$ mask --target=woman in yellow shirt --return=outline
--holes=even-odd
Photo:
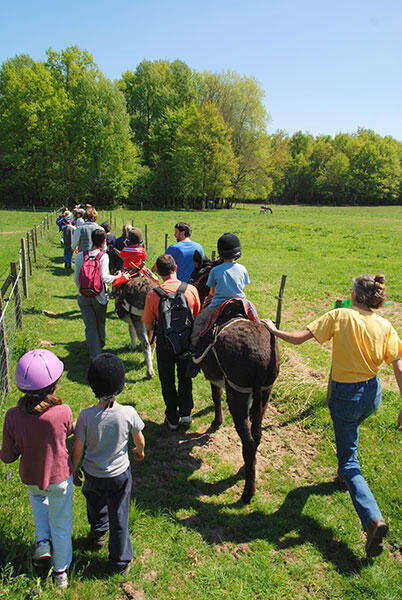
[[[381,362],[392,363],[397,383],[402,395],[402,345],[395,330],[387,320],[376,314],[373,310],[383,305],[386,298],[384,275],[364,275],[353,279],[351,307],[331,310],[311,323],[303,330],[292,333],[278,330],[270,320],[263,320],[272,334],[297,346],[313,337],[321,344],[326,341],[333,339],[331,373],[329,386],[328,403],[335,433],[338,463],[338,474],[345,482],[358,515],[367,534],[366,553],[369,557],[378,556],[383,551],[383,539],[388,533],[388,527],[384,521],[375,499],[361,473],[357,456],[359,425],[380,406],[382,395],[382,390],[377,375]],[[398,428],[402,427],[402,409],[398,417]]]

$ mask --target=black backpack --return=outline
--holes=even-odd
[[[159,315],[156,327],[156,337],[163,337],[170,348],[174,356],[179,356],[185,353],[189,349],[192,328],[194,319],[187,300],[184,293],[187,287],[187,283],[181,282],[179,287],[176,292],[169,294],[160,287],[154,288],[154,292],[160,297],[159,306]]]

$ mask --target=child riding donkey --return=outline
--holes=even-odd
[[[235,315],[230,309],[230,315],[246,317],[255,322],[259,321],[256,311],[252,303],[245,298],[244,288],[250,281],[247,269],[236,261],[241,255],[241,244],[239,238],[231,233],[225,233],[218,240],[217,246],[219,256],[222,262],[210,270],[206,286],[210,288],[210,293],[205,299],[202,310],[197,317],[194,323],[191,341],[194,352],[197,356],[196,362],[199,362],[199,355],[203,356],[205,347],[211,341],[211,335],[206,336],[226,308],[231,308],[233,301],[237,302]]]

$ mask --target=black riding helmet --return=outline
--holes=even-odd
[[[95,357],[90,364],[88,372],[88,382],[96,397],[100,398],[118,395],[123,390],[125,382],[125,371],[123,362],[120,358],[110,353],[102,353]]]
[[[241,244],[239,238],[235,234],[229,233],[224,233],[218,240],[217,244],[218,252],[219,256],[224,259],[229,258],[238,259],[241,255]]]

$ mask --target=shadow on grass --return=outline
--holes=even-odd
[[[64,347],[67,351],[67,355],[63,357],[64,371],[70,381],[74,381],[81,384],[87,385],[87,374],[90,361],[85,340],[81,341],[83,342],[77,341],[62,343],[58,343],[54,346],[59,346]]]
[[[42,309],[38,309],[34,307],[29,307],[23,310],[23,314],[32,315],[38,315],[46,317],[53,320],[57,320],[61,319],[72,320],[81,319],[81,314],[79,308],[70,311],[55,313],[56,314],[47,313]]]
[[[201,479],[201,460],[192,456],[192,450],[207,445],[211,437],[211,432],[168,432],[161,426],[147,420],[145,431],[147,442],[147,456],[145,462],[135,464],[133,473],[135,496],[138,503],[148,511],[166,511],[171,514],[188,509],[190,516],[177,520],[181,525],[198,531],[208,543],[246,543],[256,539],[266,540],[280,550],[310,543],[320,552],[325,560],[333,564],[341,574],[350,575],[360,571],[367,563],[356,556],[345,543],[337,539],[337,532],[320,524],[313,516],[303,514],[306,504],[311,496],[328,496],[336,491],[334,482],[325,482],[297,487],[288,493],[279,509],[270,514],[255,509],[246,514],[240,501],[229,505],[221,501],[218,496],[244,479],[243,468],[234,474],[212,482]],[[226,510],[238,507],[240,512]]]

